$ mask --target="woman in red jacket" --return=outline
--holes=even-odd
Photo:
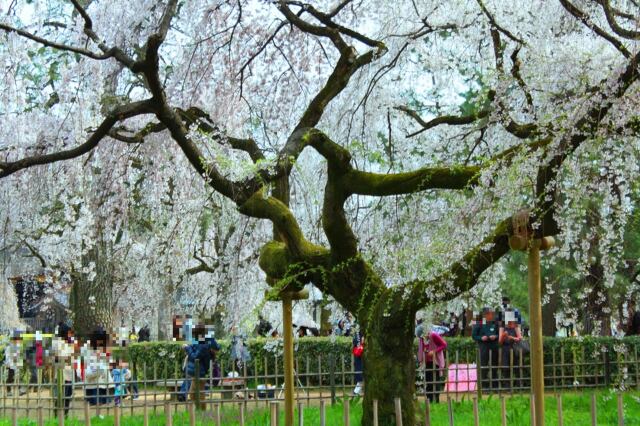
[[[446,341],[437,333],[432,331],[428,331],[423,325],[420,319],[416,330],[416,335],[419,339],[418,356],[418,360],[420,367],[424,372],[426,388],[426,395],[430,402],[437,402],[440,389],[441,379],[444,373],[446,365],[445,364],[444,351],[447,346]]]

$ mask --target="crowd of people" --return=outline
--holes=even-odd
[[[72,328],[63,323],[58,323],[54,335],[45,335],[39,332],[28,335],[16,330],[5,347],[6,391],[8,395],[17,392],[23,394],[38,383],[51,383],[57,401],[63,404],[57,408],[63,409],[66,417],[74,392],[74,387],[80,384],[84,394],[84,398],[89,404],[94,406],[112,403],[120,405],[124,397],[138,398],[138,390],[133,373],[126,361],[118,356],[113,356],[108,345],[114,339],[99,327],[86,338],[77,336]],[[125,336],[119,335],[117,340],[121,344],[140,341],[140,336],[134,326]],[[19,379],[23,371],[28,371],[29,385],[22,385]],[[56,370],[61,374],[61,387],[56,386]]]
[[[487,390],[501,386],[506,387],[512,384],[516,387],[521,385],[518,380],[521,376],[520,368],[523,355],[529,352],[528,342],[523,339],[522,324],[522,318],[518,309],[512,307],[509,297],[503,297],[501,305],[497,310],[486,306],[472,324],[471,336],[478,346],[480,364],[479,377],[482,387]],[[416,322],[415,334],[418,339],[418,345],[417,362],[422,373],[427,397],[432,402],[437,402],[439,393],[444,385],[444,376],[446,372],[445,353],[447,346],[446,337],[453,337],[458,335],[460,331],[458,318],[451,312],[449,318],[440,324],[427,327],[422,319],[418,318]]]

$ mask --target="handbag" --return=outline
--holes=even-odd
[[[528,340],[521,340],[518,342],[514,343],[513,347],[515,352],[519,354],[521,353],[524,354],[530,353],[530,344]]]

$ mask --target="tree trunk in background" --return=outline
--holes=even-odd
[[[172,322],[174,313],[173,308],[173,299],[170,285],[166,285],[163,294],[157,313],[156,336],[158,340],[172,340]],[[141,325],[143,326],[147,323]]]
[[[552,286],[553,294],[550,294],[548,298],[548,302],[542,305],[542,328],[543,336],[550,336],[552,337],[556,335],[556,314],[560,300],[559,293],[559,285],[557,280],[553,280]],[[543,300],[545,296],[547,286],[543,286]]]
[[[89,336],[97,327],[101,327],[108,332],[114,330],[114,307],[113,290],[114,270],[113,265],[107,258],[106,248],[102,245],[94,248],[84,257],[82,263],[83,267],[87,267],[91,262],[95,262],[95,277],[90,281],[87,274],[77,271],[70,273],[73,281],[70,297],[70,308],[72,313],[73,327],[76,333],[81,336]]]
[[[594,334],[602,336],[611,336],[611,310],[608,291],[604,286],[603,277],[603,268],[599,261],[590,265],[589,270],[589,274],[586,279],[586,284],[592,289],[587,298],[587,304],[585,314],[585,334]]]

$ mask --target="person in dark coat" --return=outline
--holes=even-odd
[[[196,383],[199,382],[200,390],[200,398],[204,397],[204,388],[206,380],[195,381],[196,375],[200,378],[204,378],[208,374],[210,366],[215,361],[216,353],[221,349],[215,338],[211,337],[190,345],[184,345],[183,348],[186,354],[185,377],[186,377],[181,386],[179,399],[185,401],[188,392],[193,400],[195,397]],[[197,401],[197,404],[204,408],[202,401]]]
[[[483,388],[488,390],[491,386],[498,387],[499,384],[497,379],[499,351],[499,328],[494,318],[495,313],[493,309],[489,307],[484,307],[483,312],[482,321],[473,328],[472,335],[473,340],[477,342],[480,354],[481,376]]]
[[[358,331],[353,334],[352,341],[352,351],[354,358],[354,378],[356,385],[353,391],[354,395],[362,395],[363,389],[363,355],[365,340],[364,332]]]

